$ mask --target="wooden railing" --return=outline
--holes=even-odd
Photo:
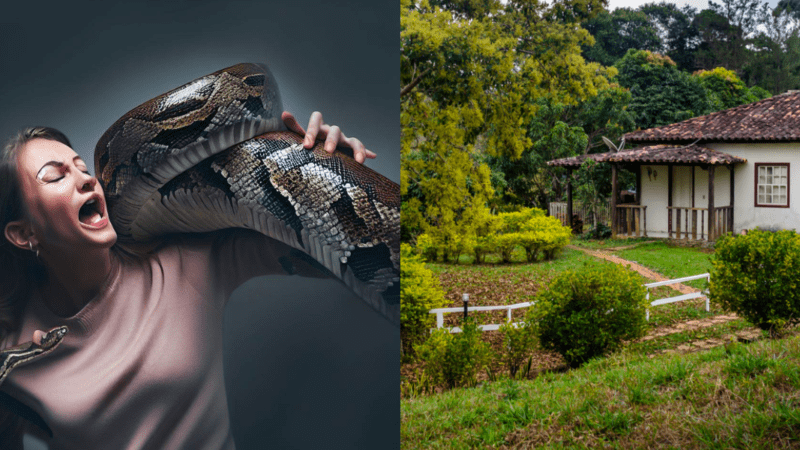
[[[705,224],[708,208],[674,207],[667,207],[668,211],[668,234],[669,238],[698,240],[698,235],[700,240],[705,240]]]
[[[646,213],[646,205],[625,204],[617,205],[617,235],[625,235],[632,237],[647,236]]]
[[[714,221],[714,229],[712,234],[712,240],[727,233],[733,231],[733,206],[726,206],[715,208],[714,213],[715,220]]]
[[[569,221],[567,215],[567,202],[549,202],[549,215],[558,218],[564,226],[569,226]],[[593,212],[588,208],[578,207],[574,207],[573,213],[578,215],[583,222],[585,227],[591,226],[593,222]],[[610,205],[607,202],[598,209],[597,219],[597,223],[610,224]]]
[[[674,207],[667,207],[668,211],[668,234],[670,238],[689,240],[713,240],[722,235],[733,230],[733,206],[725,206],[714,208],[713,213],[714,220],[707,237],[705,231],[708,218],[708,208]]]

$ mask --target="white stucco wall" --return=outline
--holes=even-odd
[[[658,237],[668,237],[668,167],[660,165],[642,165],[641,170],[641,201],[643,205],[647,205],[647,230],[649,236]],[[673,166],[673,190],[672,205],[678,207],[692,207],[692,183],[691,179],[692,169],[695,173],[694,208],[708,208],[708,171],[699,167],[681,166]],[[725,167],[715,167],[714,200],[715,207],[730,206],[729,170]],[[703,232],[706,236],[708,232],[708,212],[703,217]],[[681,230],[686,230],[686,211],[681,211]],[[673,233],[677,230],[677,213],[673,210]],[[701,219],[701,213],[697,212],[698,238],[699,238]],[[691,228],[691,214],[688,221]]]
[[[743,229],[751,229],[757,227],[768,229],[800,229],[800,143],[778,144],[735,144],[721,143],[706,145],[710,148],[747,159],[747,163],[735,165],[735,183],[734,228],[737,232]],[[789,163],[789,208],[763,207],[755,207],[755,163]]]
[[[768,229],[800,229],[800,143],[784,144],[743,144],[718,143],[703,145],[709,148],[746,159],[747,163],[734,165],[734,232],[757,227]],[[668,171],[667,166],[655,165],[642,165],[641,170],[641,203],[647,206],[647,234],[654,237],[667,237],[667,213]],[[789,163],[789,208],[763,207],[755,207],[755,163]],[[673,168],[673,206],[691,206],[691,167],[677,166]],[[730,204],[729,172],[726,166],[717,166],[715,170],[714,194],[716,207],[726,206]],[[704,208],[708,206],[708,171],[695,166],[695,207]],[[706,213],[704,232],[707,233],[708,217]]]

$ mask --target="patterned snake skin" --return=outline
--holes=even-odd
[[[203,232],[235,227],[254,229],[293,248],[280,262],[288,274],[303,264],[325,269],[393,323],[399,325],[399,267],[400,206],[399,185],[353,160],[342,147],[331,156],[318,141],[313,151],[302,148],[302,137],[286,130],[281,119],[282,105],[275,81],[265,65],[239,64],[200,78],[140,105],[115,122],[100,139],[95,150],[95,172],[103,186],[110,215],[120,242],[148,242],[172,232]],[[62,340],[67,329],[49,332],[41,347],[28,343],[0,352],[0,383],[16,365],[52,351]]]

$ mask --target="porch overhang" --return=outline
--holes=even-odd
[[[672,166],[699,166],[708,171],[709,177],[708,208],[694,208],[694,169],[692,169],[692,207],[679,207],[687,210],[685,217],[687,224],[683,231],[687,240],[690,235],[688,220],[690,210],[694,224],[691,229],[691,236],[696,240],[697,232],[697,212],[701,211],[701,231],[703,227],[703,211],[708,212],[708,240],[712,240],[728,231],[733,231],[733,168],[735,164],[746,163],[745,159],[694,144],[680,145],[657,144],[624,151],[585,155],[548,161],[549,166],[567,168],[570,173],[567,186],[569,223],[572,224],[572,199],[571,172],[582,165],[588,159],[612,164],[612,196],[611,200],[612,220],[612,233],[615,237],[623,227],[629,235],[639,236],[641,231],[647,236],[646,221],[646,205],[640,205],[641,175],[637,170],[636,201],[632,204],[618,204],[618,181],[617,172],[619,166],[633,166],[637,168],[643,165],[667,165],[669,170],[668,203],[668,235],[672,237],[672,209],[679,209],[672,204]],[[730,173],[730,205],[725,207],[714,207],[714,169],[718,166],[727,166]],[[681,211],[677,210],[677,237],[681,236]],[[645,229],[640,230],[640,223]],[[702,240],[703,236],[702,230],[700,234]]]

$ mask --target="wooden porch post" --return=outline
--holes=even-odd
[[[691,203],[692,211],[691,209],[692,223],[692,240],[697,240],[697,211],[694,209],[696,205],[695,204],[696,191],[695,186],[696,166],[691,164],[690,168],[692,173],[691,178]],[[688,210],[687,212],[687,221],[688,219]],[[687,236],[688,234],[688,227],[687,229]],[[701,235],[702,237],[702,230]]]
[[[567,213],[570,230],[574,230],[573,215],[573,204],[572,181],[572,168],[568,168],[567,181]]]
[[[611,181],[612,185],[611,210],[612,216],[612,238],[616,238],[618,230],[618,218],[616,206],[617,206],[618,188],[618,175],[617,164],[612,163],[612,177]]]
[[[734,209],[734,165],[730,163],[729,167],[730,177],[730,198],[729,221],[729,227],[731,232],[735,234],[734,227],[734,213],[733,215]]]
[[[716,239],[716,229],[715,231],[716,224],[714,206],[714,175],[715,165],[709,165],[708,170],[708,204],[709,218],[708,222],[709,232],[709,241],[712,241]]]
[[[673,206],[672,202],[673,180],[673,165],[668,165],[668,238],[672,238],[672,211],[671,207]]]
[[[635,201],[637,205],[641,205],[641,177],[642,165],[638,165],[637,167],[636,165],[636,190]]]

